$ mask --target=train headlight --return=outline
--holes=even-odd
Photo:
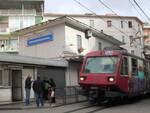
[[[83,81],[85,80],[85,77],[80,77],[80,80]]]
[[[110,82],[114,82],[115,81],[114,77],[108,77],[108,81]]]

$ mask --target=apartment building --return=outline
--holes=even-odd
[[[18,53],[18,38],[16,37],[12,37],[10,33],[16,30],[31,26],[32,25],[39,23],[42,21],[42,18],[44,6],[44,0],[0,0],[0,52]]]
[[[122,47],[126,49],[131,53],[132,53],[141,57],[143,57],[143,34],[142,27],[143,23],[142,22],[139,18],[131,16],[120,16],[112,14],[103,15],[89,14],[67,14],[67,16],[73,17],[74,18],[86,24],[91,26],[91,27],[96,29],[100,31],[109,35],[110,35],[118,40],[123,42],[124,44]],[[44,19],[43,21],[49,20],[66,15],[64,14],[59,14],[48,13],[44,14]]]

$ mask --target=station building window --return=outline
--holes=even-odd
[[[122,36],[122,42],[125,43],[125,36]]]
[[[0,42],[0,50],[17,50],[18,48],[18,40],[16,39],[1,39]]]
[[[123,21],[119,21],[121,22],[121,28],[125,27],[123,25]]]
[[[133,36],[129,36],[130,40],[130,47],[134,46],[134,40]]]
[[[80,50],[83,49],[82,46],[82,39],[81,35],[77,35],[77,49],[79,53],[83,51]]]
[[[7,87],[11,85],[11,81],[9,73],[9,70],[6,69],[2,70],[4,69],[0,69],[0,87]]]
[[[90,26],[92,27],[96,26],[94,24],[94,20],[90,20]]]
[[[132,21],[128,21],[128,27],[131,28],[132,28]]]
[[[98,50],[102,50],[102,43],[100,41],[98,44]]]

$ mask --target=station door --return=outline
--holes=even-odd
[[[21,101],[22,99],[22,70],[11,70],[12,76],[12,101]]]

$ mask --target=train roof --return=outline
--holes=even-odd
[[[100,55],[100,54],[105,52],[106,54],[108,54],[108,56],[111,56],[112,55],[113,56],[113,55],[125,55],[125,56],[130,56],[134,58],[137,58],[137,59],[147,60],[147,61],[150,61],[149,59],[145,59],[145,58],[143,58],[130,53],[128,51],[125,50],[102,50],[102,51],[93,51],[88,53],[88,52],[86,56],[97,56]],[[107,52],[107,53],[106,52]],[[110,54],[111,53],[111,54]]]

